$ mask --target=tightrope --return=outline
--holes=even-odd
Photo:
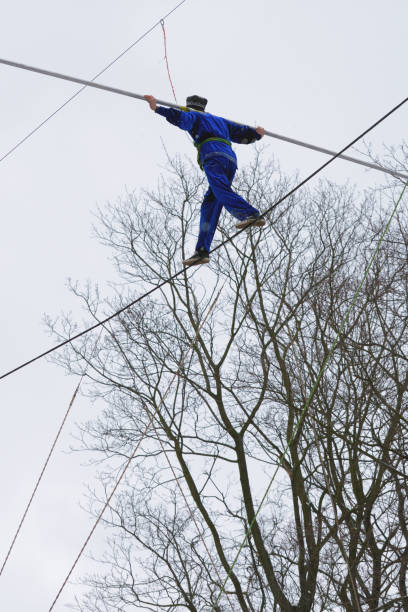
[[[111,320],[120,314],[152,294],[182,274],[186,272],[189,266],[185,266],[175,273],[117,311],[102,320],[30,359],[17,366],[0,376],[0,380],[5,378],[70,343]],[[280,198],[261,215],[263,217],[270,213],[285,200],[292,195],[329,165],[386,119],[399,109],[408,101],[408,96],[380,118],[344,147],[341,150],[315,170],[288,192]],[[219,244],[210,251],[211,254],[223,247],[233,240],[247,229],[241,229],[231,236]]]

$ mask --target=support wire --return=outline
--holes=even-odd
[[[1,375],[0,380],[9,376],[68,344],[111,320],[137,303],[138,303],[182,274],[189,268],[185,266],[172,275],[120,309],[99,322],[85,329],[80,332],[26,361]],[[386,119],[399,109],[408,101],[408,96],[355,138],[332,157],[315,170],[261,214],[261,218],[270,213],[285,200],[292,195],[329,165]],[[212,253],[225,246],[248,228],[240,230],[219,244],[209,252]]]

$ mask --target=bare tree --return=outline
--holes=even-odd
[[[406,212],[399,212],[342,332],[340,327],[383,229],[389,207],[384,199],[379,207],[379,193],[360,195],[353,190],[323,181],[288,198],[270,214],[265,230],[247,232],[213,254],[209,268],[191,269],[108,323],[97,346],[91,334],[77,341],[57,359],[70,373],[87,374],[89,396],[104,399],[104,411],[81,427],[81,445],[103,461],[102,487],[91,494],[90,512],[98,513],[115,478],[117,462],[128,459],[154,414],[154,421],[142,441],[123,487],[103,519],[111,534],[100,574],[86,578],[90,593],[75,606],[82,611],[174,610],[269,612],[408,610],[407,588],[408,541],[406,460],[407,454],[407,288],[408,232]],[[154,192],[135,193],[99,211],[98,237],[112,249],[122,281],[114,299],[102,300],[95,288],[71,286],[95,320],[174,274],[194,236],[204,183],[202,174],[176,158]],[[258,151],[252,164],[241,172],[235,187],[255,205],[265,211],[293,185],[272,162],[264,162]],[[322,365],[334,341],[338,345],[321,378],[307,412],[303,411]],[[68,318],[48,324],[61,337],[71,334],[76,325]],[[200,331],[200,322],[221,285],[223,290],[207,322]],[[258,515],[258,506],[278,464],[275,481]],[[232,230],[232,221],[224,216],[220,236],[225,239]],[[163,391],[176,372],[177,380],[166,398]],[[250,524],[250,535],[233,562]],[[191,345],[193,351],[183,364],[183,357]]]

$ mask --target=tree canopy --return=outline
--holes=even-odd
[[[90,592],[75,606],[82,611],[225,611],[264,612],[408,611],[407,578],[408,551],[407,486],[408,288],[408,218],[404,209],[397,213],[303,419],[301,414],[384,227],[398,186],[360,194],[350,187],[322,181],[291,196],[272,212],[264,229],[247,231],[211,256],[210,266],[188,270],[151,296],[109,321],[97,343],[97,331],[78,340],[56,359],[71,373],[86,373],[88,395],[104,400],[103,411],[81,427],[81,446],[95,453],[104,464],[100,488],[91,495],[90,511],[97,514],[116,477],[116,462],[126,460],[140,443],[124,484],[103,518],[110,535],[100,574],[86,577]],[[95,320],[101,311],[119,309],[137,295],[174,274],[193,242],[205,180],[196,168],[178,158],[171,160],[155,191],[129,194],[100,210],[96,234],[112,250],[122,282],[113,299],[102,300],[96,288],[71,286]],[[260,151],[236,179],[236,189],[260,210],[266,210],[293,185]],[[76,324],[69,319],[48,324],[58,334],[68,333]],[[233,219],[224,214],[218,236],[224,238],[232,232]],[[280,461],[280,468],[258,515],[259,502]],[[252,529],[234,566],[233,562],[250,524]],[[206,322],[200,326],[220,288],[220,294]],[[176,374],[175,381],[166,396],[165,389]]]

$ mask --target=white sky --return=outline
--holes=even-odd
[[[407,95],[406,78],[408,3],[404,0],[346,0],[342,2],[254,0],[188,0],[166,22],[170,67],[180,104],[193,92],[209,98],[208,111],[337,150]],[[153,187],[165,161],[160,138],[164,139],[170,153],[196,155],[182,133],[149,111],[145,103],[90,89],[81,95],[0,165],[0,199],[2,206],[0,246],[3,297],[0,307],[0,374],[53,345],[41,322],[43,313],[56,314],[70,309],[79,318],[81,312],[65,286],[67,278],[103,283],[116,278],[107,253],[90,235],[95,207],[124,194],[126,188]],[[177,4],[177,0],[59,0],[1,0],[0,57],[89,79]],[[11,612],[47,610],[90,528],[90,517],[78,507],[87,482],[92,484],[92,470],[81,467],[85,457],[67,453],[76,422],[99,409],[80,396],[0,584],[0,609]],[[2,411],[0,480],[3,500],[0,506],[0,556],[2,560],[77,381],[64,376],[58,368],[41,361],[0,382],[0,406]],[[77,89],[74,85],[0,65],[0,157]],[[100,82],[173,100],[163,57],[163,34],[159,26],[101,78]],[[269,150],[280,160],[283,172],[306,175],[325,160],[324,156],[269,139]],[[350,181],[362,188],[383,182],[383,175],[338,160],[324,175],[340,182]],[[408,107],[397,112],[369,137],[379,154],[384,144],[398,144],[406,135]],[[68,586],[54,610],[62,610],[78,589]],[[250,157],[251,147],[235,147],[242,166]],[[95,551],[102,548],[103,533],[97,533],[89,549]],[[74,578],[90,568],[88,560],[82,559]]]

